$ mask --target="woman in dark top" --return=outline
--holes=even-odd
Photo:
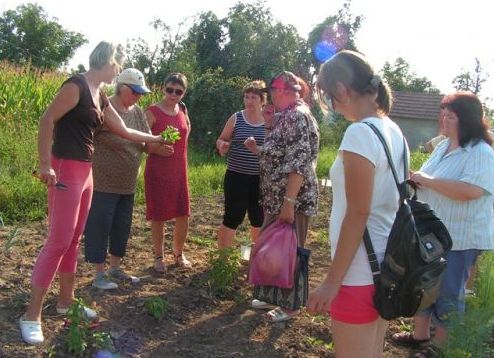
[[[161,137],[151,135],[127,128],[100,88],[103,83],[111,83],[113,79],[120,71],[124,57],[123,47],[106,42],[100,42],[90,55],[90,70],[86,73],[69,78],[62,86],[59,92],[40,120],[38,139],[39,163],[39,179],[48,186],[48,236],[33,268],[31,298],[27,311],[19,320],[22,337],[28,344],[38,344],[43,342],[41,323],[41,311],[45,296],[57,271],[60,278],[60,289],[57,306],[57,313],[65,314],[74,298],[75,275],[80,237],[84,228],[91,201],[93,187],[91,161],[94,148],[93,141],[95,132],[100,129],[103,123],[113,132],[127,139],[139,142],[162,142]],[[90,319],[96,318],[96,312],[86,307],[84,311],[86,317]]]

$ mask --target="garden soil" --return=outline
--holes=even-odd
[[[210,198],[193,199],[189,241],[184,252],[193,264],[193,269],[174,267],[170,241],[171,226],[167,225],[166,258],[168,269],[167,274],[158,274],[152,271],[153,257],[149,226],[145,219],[143,206],[136,206],[131,237],[123,268],[141,278],[140,284],[124,283],[115,291],[103,291],[91,286],[93,272],[91,266],[83,261],[83,241],[80,252],[76,295],[100,313],[99,330],[109,333],[120,357],[334,357],[329,317],[323,315],[313,316],[304,311],[291,321],[273,324],[263,321],[262,312],[250,308],[251,288],[246,280],[247,264],[242,262],[231,294],[224,298],[212,297],[208,283],[209,252],[216,247],[214,237],[224,208],[220,195]],[[35,222],[25,225],[7,226],[0,229],[0,357],[41,357],[50,356],[71,357],[64,347],[67,331],[64,327],[64,317],[56,314],[57,279],[50,291],[43,310],[43,324],[45,343],[39,346],[29,346],[21,340],[17,322],[28,303],[32,268],[46,234],[46,222]],[[312,288],[322,281],[330,264],[327,225],[330,206],[328,188],[321,193],[320,212],[311,225],[307,247],[312,251],[310,262],[310,279]],[[385,345],[385,357],[408,357],[411,352],[394,345],[389,338],[391,334],[409,326],[409,320],[390,322]],[[144,304],[148,298],[159,296],[168,302],[167,312],[159,321],[146,312]],[[238,233],[237,246],[248,241],[248,228],[245,221]],[[90,351],[85,356],[93,356],[95,351]]]

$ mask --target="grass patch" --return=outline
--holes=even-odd
[[[467,296],[466,304],[467,303],[465,315],[452,317],[452,325],[448,331],[448,341],[443,353],[445,357],[493,357],[494,351],[488,344],[488,341],[491,336],[494,325],[494,253],[490,251],[483,253],[479,261],[477,274],[475,282],[474,296]]]
[[[307,343],[313,346],[318,347],[323,347],[328,350],[331,351],[335,350],[334,349],[334,343],[332,342],[327,342],[321,339],[312,337],[307,337],[306,340]]]
[[[212,247],[216,245],[216,240],[211,238],[205,238],[197,236],[190,236],[188,239],[188,241],[203,247]]]

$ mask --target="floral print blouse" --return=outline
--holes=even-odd
[[[289,173],[295,172],[303,176],[303,182],[296,199],[295,211],[308,216],[316,216],[317,210],[318,186],[316,172],[317,158],[319,147],[319,129],[316,121],[305,103],[300,100],[275,116],[273,129],[267,136],[264,143],[259,152],[260,174],[261,202],[265,213],[276,216],[280,213],[286,191]]]

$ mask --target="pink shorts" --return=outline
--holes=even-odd
[[[332,319],[346,323],[355,324],[363,324],[373,322],[380,316],[374,307],[373,298],[375,290],[374,285],[367,285],[365,286],[341,286],[340,290],[335,298],[332,302],[330,308],[330,315]]]

